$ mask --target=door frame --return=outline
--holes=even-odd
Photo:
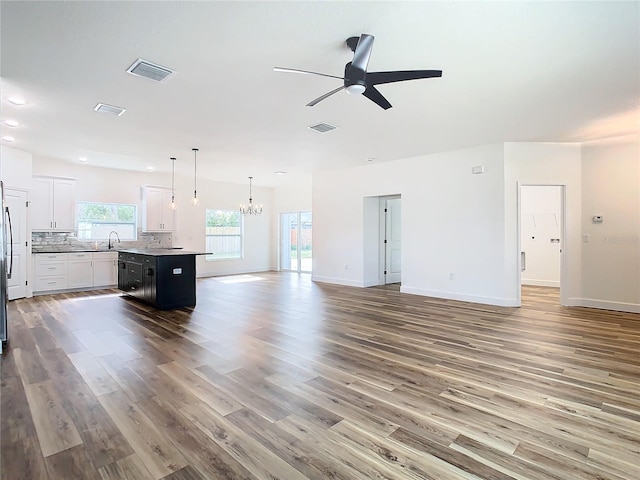
[[[567,239],[567,184],[553,183],[539,183],[517,182],[517,249],[516,253],[517,263],[517,305],[521,307],[522,301],[522,278],[521,280],[522,266],[521,261],[522,243],[521,239],[522,231],[522,200],[521,195],[522,187],[551,186],[560,187],[560,193],[561,203],[560,207],[561,215],[561,223],[560,227],[561,237],[560,268],[560,305],[569,305],[567,297],[568,287],[568,276],[566,266],[567,251],[569,247],[569,243]]]
[[[286,271],[298,273],[312,273],[312,270],[302,270],[301,236],[301,217],[302,213],[310,213],[312,216],[312,210],[302,210],[298,211],[279,212],[278,221],[278,271]],[[282,263],[283,247],[282,243],[283,239],[282,222],[283,215],[296,215],[297,223],[297,243],[296,247],[297,251],[297,262],[296,269],[282,269]],[[312,253],[313,251],[313,242],[312,244]]]
[[[386,264],[386,246],[385,242],[386,234],[386,220],[385,209],[387,200],[401,200],[402,198],[400,194],[393,195],[381,196],[379,197],[379,233],[378,237],[379,247],[378,249],[379,253],[379,258],[378,260],[379,264],[378,285],[387,285],[385,272]]]

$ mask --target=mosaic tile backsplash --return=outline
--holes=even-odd
[[[32,232],[32,252],[61,252],[83,250],[106,250],[108,247],[108,240],[98,241],[94,241],[78,240],[75,232]],[[138,230],[137,241],[123,241],[118,243],[114,235],[112,243],[116,249],[138,248],[142,249],[155,248],[172,248],[172,234],[169,232],[144,232]]]

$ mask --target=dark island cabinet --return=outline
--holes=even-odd
[[[180,253],[176,254],[167,253],[163,255],[153,251],[149,254],[141,253],[132,253],[119,251],[118,288],[130,296],[163,310],[192,306],[196,305],[195,258],[195,254]]]

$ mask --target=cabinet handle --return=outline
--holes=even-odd
[[[54,221],[54,228],[57,228],[57,222]]]
[[[54,270],[57,268],[55,267],[48,267],[48,270]]]

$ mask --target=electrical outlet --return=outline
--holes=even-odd
[[[348,266],[349,268],[348,264],[345,264],[344,267],[345,270],[348,270]]]
[[[455,278],[455,273],[449,273],[449,280],[454,280]]]

